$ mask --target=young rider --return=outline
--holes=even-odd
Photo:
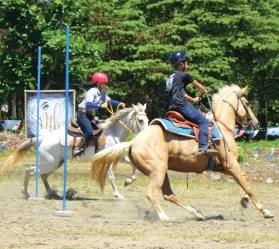
[[[115,106],[120,104],[123,107],[125,107],[125,104],[111,99],[104,91],[108,86],[108,78],[106,74],[99,72],[95,72],[92,78],[93,87],[87,91],[86,96],[78,106],[77,122],[83,132],[83,137],[80,141],[79,145],[75,149],[72,156],[77,156],[81,154],[84,150],[87,144],[89,137],[93,135],[93,128],[91,122],[94,117],[94,112],[99,109],[108,107],[108,101],[111,105]]]
[[[212,149],[208,149],[208,137],[209,121],[204,117],[200,111],[193,106],[190,102],[194,103],[198,103],[200,100],[199,96],[194,98],[185,93],[185,89],[188,84],[192,84],[196,88],[198,89],[201,94],[207,94],[205,87],[196,80],[188,72],[188,54],[182,50],[178,50],[171,53],[169,57],[170,64],[174,68],[174,72],[169,78],[166,84],[169,92],[169,109],[177,111],[183,115],[186,119],[198,124],[199,126],[199,148],[196,154],[197,155],[216,156],[218,153],[218,151]]]

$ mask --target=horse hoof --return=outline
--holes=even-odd
[[[273,218],[274,216],[271,212],[265,209],[263,212],[264,218],[268,219],[269,218]]]
[[[241,206],[244,208],[248,208],[249,200],[247,197],[243,197],[241,200]]]
[[[77,194],[77,190],[76,192],[73,188],[69,188],[66,193],[66,199],[69,200],[73,200],[74,199],[76,194]]]
[[[56,190],[50,190],[52,191],[48,191],[45,197],[46,199],[51,200],[61,200],[62,199],[61,196],[58,195]]]
[[[203,214],[199,211],[195,210],[197,211],[194,213],[195,217],[195,220],[198,221],[205,221],[206,219]]]
[[[202,214],[198,214],[197,216],[196,214],[196,219],[194,220],[199,221],[205,221],[206,219]]]
[[[195,220],[200,221],[204,221],[205,219],[204,215],[199,211],[194,208],[190,206],[185,206],[187,207],[184,207],[187,211],[191,213],[191,215],[195,217]]]
[[[129,185],[133,182],[133,180],[129,178],[128,177],[125,181],[124,185],[125,187]]]
[[[161,221],[169,221],[170,220],[168,216],[166,214],[162,213],[163,214],[159,214],[159,217]]]
[[[125,199],[125,198],[122,194],[118,193],[114,193],[114,197],[120,199]]]

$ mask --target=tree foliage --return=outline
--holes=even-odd
[[[211,94],[226,84],[235,84],[249,87],[249,99],[256,109],[263,125],[274,125],[279,122],[278,78],[279,62],[278,54],[279,28],[279,6],[276,0],[148,0],[114,0],[110,1],[90,0],[41,0],[37,1],[27,0],[0,0],[0,74],[1,96],[5,98],[15,91],[22,95],[23,89],[32,89],[36,87],[36,51],[38,46],[42,46],[43,55],[42,66],[42,88],[64,89],[65,49],[65,25],[71,26],[70,57],[71,83],[87,80],[89,72],[102,71],[108,74],[111,80],[109,94],[115,98],[122,99],[128,103],[134,103],[138,101],[147,103],[150,118],[163,115],[166,110],[167,100],[164,92],[165,80],[173,71],[168,64],[168,54],[176,49],[185,49],[191,55],[190,71],[198,81],[204,84]],[[191,94],[195,94],[194,89],[190,88]]]

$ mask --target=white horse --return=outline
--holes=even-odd
[[[146,104],[142,105],[138,103],[130,108],[126,108],[118,111],[99,126],[105,130],[106,139],[103,145],[98,145],[98,151],[126,140],[131,132],[136,135],[142,130],[148,127],[148,119],[146,113],[145,114]],[[64,147],[63,143],[65,136],[65,127],[61,127],[59,130],[53,131],[39,137],[39,155],[40,159],[38,167],[39,174],[40,174],[48,195],[50,196],[56,193],[51,189],[47,179],[49,175],[64,163]],[[9,157],[0,171],[5,172],[10,168],[16,164],[16,162],[22,158],[23,154],[36,145],[36,137],[25,140]],[[26,170],[26,173],[22,193],[27,200],[30,196],[28,192],[28,183],[31,175],[36,174],[36,167],[31,167]],[[89,144],[84,153],[78,159],[82,161],[90,161],[95,153],[95,147],[93,144]],[[111,167],[108,173],[108,177],[114,190],[113,196],[120,198],[125,198],[119,192],[114,181],[114,175]],[[126,184],[129,184],[136,179],[135,174],[135,168],[133,168],[133,174],[131,179],[126,180]],[[68,158],[72,158],[72,146],[69,146],[68,153]]]

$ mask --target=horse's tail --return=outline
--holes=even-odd
[[[30,138],[25,141],[9,156],[4,165],[1,169],[2,174],[3,173],[7,172],[10,168],[14,166],[19,159],[21,159],[24,154],[31,148],[36,145],[36,137],[32,137],[34,138]],[[40,136],[39,139],[39,145],[42,141],[42,139]]]
[[[107,172],[111,164],[112,165],[114,169],[120,160],[124,153],[127,152],[131,145],[131,142],[124,142],[109,147],[95,154],[92,159],[91,164],[92,168],[91,169],[91,178],[97,182],[102,190],[104,189],[106,177]]]

